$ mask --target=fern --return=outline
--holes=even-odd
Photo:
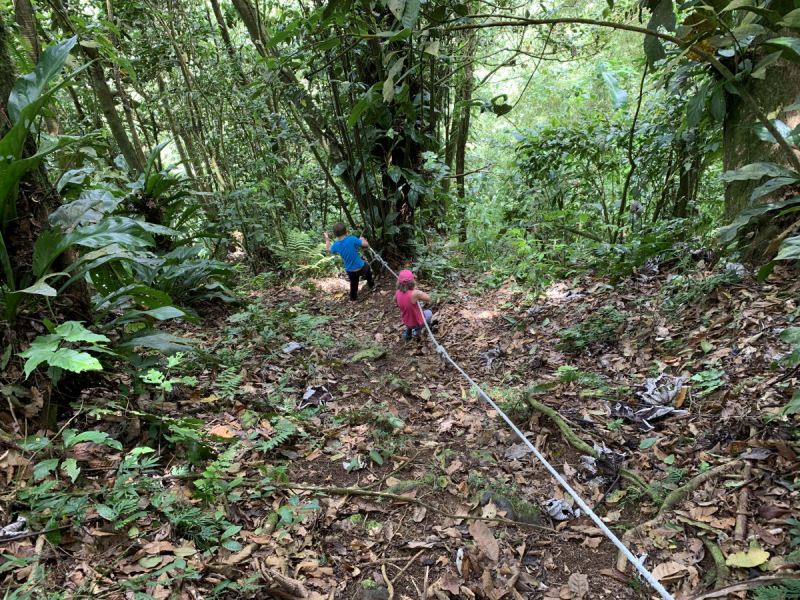
[[[257,449],[265,453],[268,453],[287,441],[296,431],[296,426],[290,421],[282,419],[275,425],[274,436],[268,440],[260,442]]]
[[[782,580],[782,585],[778,586],[772,586],[761,588],[755,591],[755,600],[789,600],[800,599],[800,581],[790,580]]]
[[[288,230],[284,243],[271,247],[272,251],[281,259],[285,267],[295,271],[302,272],[308,275],[319,274],[329,271],[332,264],[333,259],[323,243],[314,241],[306,232],[295,230]]]
[[[243,378],[242,374],[237,374],[237,367],[228,367],[219,374],[215,382],[215,385],[219,391],[221,398],[226,399],[232,399],[237,394],[241,393],[238,388]]]

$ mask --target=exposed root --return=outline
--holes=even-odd
[[[359,488],[320,487],[289,483],[274,483],[270,486],[280,489],[310,491],[325,494],[365,496],[384,498],[397,501],[416,504],[425,508],[438,515],[456,520],[470,520],[494,522],[517,526],[525,526],[553,533],[553,529],[544,526],[496,517],[494,518],[451,514],[415,498],[394,494],[373,491]]]
[[[705,546],[714,561],[715,569],[715,574],[714,589],[717,590],[724,586],[730,574],[730,570],[726,563],[726,560],[719,546],[713,541],[705,537],[701,538]]]
[[[690,493],[696,490],[707,481],[731,469],[742,466],[742,461],[737,460],[720,465],[696,476],[684,485],[671,492],[665,499],[656,517],[627,531],[622,538],[622,542],[629,548],[632,540],[646,531],[660,525],[670,511],[683,501]],[[627,558],[620,551],[617,561],[617,569],[624,573],[627,565]]]
[[[529,397],[528,401],[533,408],[544,414],[554,422],[561,432],[566,441],[572,446],[587,455],[598,458],[598,455],[594,448],[581,439],[555,410]],[[624,468],[620,468],[618,472],[620,477],[637,487],[648,495],[655,502],[661,502],[662,497],[647,484],[641,476],[634,472]]]

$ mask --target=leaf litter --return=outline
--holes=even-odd
[[[251,297],[260,314],[283,323],[271,337],[228,323],[226,314],[175,332],[197,338],[204,360],[194,361],[197,384],[182,384],[160,398],[146,390],[128,407],[115,402],[115,385],[131,381],[110,375],[108,385],[83,391],[82,425],[124,445],[119,451],[98,438],[64,449],[39,445],[57,432],[40,431],[28,437],[9,418],[2,421],[8,446],[0,456],[6,499],[45,484],[55,493],[69,490],[88,499],[84,513],[67,523],[25,522],[35,534],[0,542],[9,583],[27,581],[43,526],[49,543],[38,562],[47,567],[44,584],[120,600],[137,589],[159,599],[254,593],[260,587],[282,598],[350,597],[368,581],[401,597],[618,598],[639,589],[630,575],[615,569],[616,553],[591,521],[575,512],[571,500],[454,372],[445,368],[425,339],[403,341],[392,296],[381,290],[350,307],[331,295],[294,286],[257,291]],[[797,443],[787,422],[762,420],[783,405],[799,382],[770,367],[789,348],[778,336],[793,309],[798,285],[778,267],[764,285],[741,284],[715,290],[703,306],[688,308],[680,319],[666,318],[660,309],[668,274],[611,287],[592,276],[554,285],[536,298],[509,282],[499,289],[475,293],[439,307],[441,341],[461,367],[472,373],[610,526],[653,524],[627,542],[677,597],[687,598],[720,581],[712,549],[731,570],[725,583],[747,580],[752,569],[785,575],[798,564]],[[564,347],[563,332],[607,317],[610,308],[625,316],[612,337]],[[556,422],[528,405],[529,396],[555,411],[576,437],[601,450],[598,460],[573,447]],[[147,474],[128,509],[113,503],[115,491],[131,485],[137,474]],[[164,443],[142,455],[133,470],[124,470],[129,451],[155,437]],[[741,459],[743,467],[691,486],[697,475]],[[660,501],[685,489],[680,501],[661,516]],[[530,526],[510,520],[525,512],[537,515]],[[638,414],[655,406],[673,409],[656,417]],[[54,465],[35,473],[44,451]],[[619,481],[622,466],[634,475]]]

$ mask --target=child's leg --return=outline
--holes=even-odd
[[[349,296],[351,301],[356,301],[357,297],[359,278],[360,271],[348,271],[347,273],[350,283],[350,292]]]
[[[365,278],[369,287],[371,290],[375,288],[375,284],[373,278],[370,265],[366,262],[362,269],[363,275]]]

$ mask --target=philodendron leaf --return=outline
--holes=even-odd
[[[118,450],[122,449],[121,443],[109,437],[108,433],[96,431],[86,431],[69,438],[69,440],[65,442],[66,447],[71,447],[80,442],[92,442],[106,445]]]
[[[41,479],[45,477],[56,469],[60,459],[54,458],[56,459],[50,459],[44,460],[39,462],[34,465],[33,474],[35,480]]]
[[[71,38],[49,47],[43,52],[40,59],[33,72],[18,78],[9,95],[7,106],[10,119],[13,125],[18,122],[23,109],[39,98],[47,84],[55,78],[61,71],[66,61],[70,51],[75,45],[77,41],[77,35]]]

